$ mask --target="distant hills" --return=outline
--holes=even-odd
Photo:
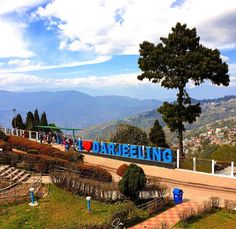
[[[117,119],[122,119],[130,115],[132,115],[157,108],[163,102],[158,100],[143,100],[122,96],[91,96],[87,94],[76,91],[44,92],[16,92],[0,91],[0,126],[10,127],[13,116],[13,108],[17,109],[15,114],[20,113],[25,119],[26,114],[29,110],[33,112],[37,107],[39,113],[46,112],[49,123],[55,123],[60,126],[79,128],[85,128],[89,126]]]
[[[158,119],[166,132],[167,139],[172,142],[176,135],[170,132],[163,121],[160,114],[155,110],[148,111],[138,114],[127,117],[121,120],[113,120],[113,121],[94,126],[85,129],[80,133],[86,138],[99,138],[108,139],[111,133],[115,130],[116,126],[120,123],[128,123],[139,127],[145,130],[147,130],[153,126],[155,119]],[[209,100],[193,100],[193,103],[200,102],[202,110],[202,114],[197,120],[197,121],[192,124],[186,124],[186,130],[190,131],[195,129],[201,127],[219,120],[224,120],[232,117],[236,117],[236,96],[227,96],[221,98]]]

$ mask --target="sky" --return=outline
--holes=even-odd
[[[139,56],[139,44],[146,40],[156,44],[160,42],[160,37],[167,37],[172,28],[177,22],[186,23],[190,29],[195,27],[200,38],[200,43],[210,48],[216,48],[220,50],[222,59],[229,65],[230,83],[229,87],[222,87],[212,86],[209,81],[195,88],[190,82],[187,89],[191,97],[198,98],[215,98],[227,95],[236,95],[236,0],[121,0],[56,0],[52,1],[46,0],[0,0],[0,89],[11,91],[46,91],[77,90],[92,95],[118,95],[129,96],[144,99],[170,99],[175,97],[176,91],[163,89],[157,84],[153,84],[147,81],[138,81],[137,76],[141,73],[137,63]]]

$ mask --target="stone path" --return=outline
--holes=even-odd
[[[193,201],[188,201],[186,202],[185,202],[167,210],[158,215],[151,218],[137,225],[130,228],[131,229],[157,229],[161,228],[161,223],[165,222],[167,226],[167,228],[170,228],[180,221],[179,214],[179,213],[183,211],[184,209],[189,208],[197,209],[199,206],[200,205]]]

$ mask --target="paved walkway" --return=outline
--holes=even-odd
[[[192,208],[197,210],[197,209],[199,206],[200,205],[193,201],[189,201],[185,202],[167,210],[158,215],[147,220],[135,226],[130,228],[131,229],[157,229],[161,228],[161,223],[164,222],[166,223],[168,227],[166,228],[169,228],[173,226],[180,221],[179,214],[181,212],[185,209],[188,208]]]

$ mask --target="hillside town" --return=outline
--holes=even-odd
[[[206,144],[219,145],[221,145],[226,144],[235,146],[236,144],[236,124],[234,127],[230,128],[226,126],[219,128],[220,127],[214,128],[209,128],[212,126],[208,125],[207,124],[208,129],[204,132],[200,133],[195,136],[189,138],[185,138],[183,142],[186,154],[187,153],[195,153],[202,149]]]

